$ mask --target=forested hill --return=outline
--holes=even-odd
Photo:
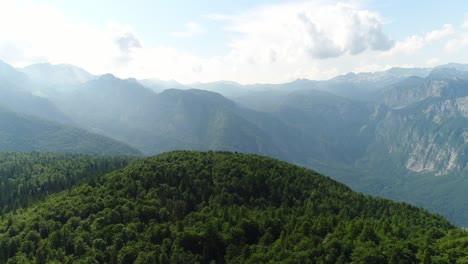
[[[56,193],[72,187],[80,182],[84,182],[96,176],[105,174],[127,166],[134,157],[122,156],[112,156],[73,154],[44,153],[34,152],[28,153],[9,152],[5,153],[0,153],[0,212],[3,214],[12,210],[27,206],[44,199],[50,194]]]
[[[441,217],[409,205],[371,197],[354,192],[342,184],[309,170],[272,159],[253,155],[213,152],[196,152],[181,151],[168,153],[134,162],[124,169],[102,176],[95,177],[87,183],[55,195],[26,209],[4,215],[0,223],[0,262],[21,263],[259,263],[445,263],[468,260],[465,248],[466,234],[453,226]]]

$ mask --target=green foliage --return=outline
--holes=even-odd
[[[41,153],[34,152],[32,153],[0,153],[0,198],[1,212],[4,213],[21,207],[25,207],[39,200],[42,200],[50,194],[56,193],[99,175],[104,174],[125,167],[133,158],[121,156],[107,156],[76,154],[63,154]]]
[[[450,260],[466,256],[459,250],[464,243],[464,234],[441,217],[409,205],[371,197],[356,193],[343,185],[309,170],[265,157],[219,152],[197,152],[180,151],[160,155],[133,163],[123,170],[92,178],[89,182],[51,197],[26,209],[7,214],[0,223],[0,262],[75,263],[310,263],[413,263],[431,259]]]

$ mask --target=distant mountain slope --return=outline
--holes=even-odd
[[[76,122],[91,130],[117,139],[128,143],[150,154],[178,149],[219,150],[227,150],[266,154],[277,156],[282,155],[266,132],[247,120],[237,113],[238,107],[231,101],[215,93],[198,90],[185,90],[169,89],[157,94],[138,83],[131,80],[122,80],[110,75],[105,75],[96,80],[87,83],[72,93],[62,95],[56,102],[60,109],[66,113]]]
[[[288,124],[298,129],[302,132],[302,141],[306,151],[302,154],[308,158],[306,164],[312,165],[318,163],[352,164],[364,156],[369,145],[372,141],[374,137],[374,122],[373,117],[376,106],[375,104],[352,100],[324,92],[309,90],[311,91],[296,92],[284,97],[278,108],[273,114]]]
[[[424,78],[412,77],[385,88],[379,92],[378,98],[387,105],[395,108],[399,108],[407,106],[430,97],[455,97],[468,95],[468,72],[459,72],[453,69],[442,68],[432,71],[428,77]]]
[[[66,64],[57,64],[55,65],[47,63],[40,63],[38,64],[33,64],[26,67],[20,69],[20,71],[24,73],[34,82],[41,85],[54,86],[62,86],[77,84],[86,82],[91,80],[96,77],[81,68],[72,65]]]
[[[97,135],[78,128],[67,126],[30,116],[19,114],[0,107],[0,151],[34,151],[57,152],[91,153],[98,154],[118,154],[139,155],[138,151],[122,143],[103,136]]]
[[[352,186],[360,190],[365,190],[374,194],[400,200],[408,201],[442,214],[459,225],[468,226],[468,220],[467,205],[468,195],[465,190],[468,186],[468,130],[468,97],[443,97],[435,96],[423,100],[410,106],[398,110],[389,109],[382,111],[382,119],[376,124],[375,139],[369,147],[367,155],[356,167],[362,167],[361,171],[372,171],[373,176],[367,177],[355,178]]]
[[[45,119],[65,124],[72,124],[72,121],[63,113],[49,100],[45,98],[40,97],[33,95],[28,91],[26,91],[12,85],[2,86],[0,83],[0,104],[9,108],[17,112],[36,116]]]
[[[247,94],[253,91],[257,90],[255,85],[242,85],[238,83],[230,81],[216,81],[218,82],[202,83],[197,83],[186,85],[192,88],[210,91],[222,94],[224,96],[229,98],[233,98]]]
[[[295,149],[290,148],[288,153],[290,160],[300,161],[301,164],[308,164],[314,161],[338,163],[352,163],[364,155],[367,147],[371,142],[373,134],[372,128],[368,124],[375,107],[373,104],[351,100],[347,98],[338,96],[331,93],[309,89],[296,91],[287,94],[283,94],[272,101],[265,108],[271,115],[285,124],[290,132],[289,136],[283,134],[283,141],[291,142],[291,146],[301,146]],[[275,130],[270,130],[271,134],[275,134]],[[259,97],[259,104],[264,103]]]
[[[300,142],[288,145],[288,159],[328,174],[360,191],[403,201],[408,201],[440,213],[461,226],[468,226],[467,200],[468,194],[464,191],[468,186],[467,178],[468,156],[467,134],[468,122],[467,106],[468,83],[463,77],[464,73],[450,68],[442,67],[431,72],[425,77],[411,77],[395,83],[381,90],[380,102],[364,102],[337,96],[330,93],[308,89],[290,92],[278,91],[255,93],[242,99],[240,103],[248,107],[254,107],[258,110],[267,112],[297,131],[294,137],[286,136],[281,133],[284,142]]]
[[[0,61],[0,105],[6,106],[11,109],[17,112],[37,116],[46,119],[67,124],[71,124],[70,119],[57,109],[55,105],[50,100],[32,94],[32,90],[34,90],[35,85],[27,76],[27,75]]]
[[[15,68],[8,64],[0,60],[0,85],[4,85],[6,84],[19,86],[30,85],[30,81],[28,77],[23,73],[15,69]]]
[[[139,149],[147,155],[178,149],[207,150],[225,150],[263,154],[306,166],[331,175],[359,191],[410,202],[443,214],[457,224],[468,227],[468,200],[466,172],[468,162],[467,147],[467,127],[468,65],[448,64],[433,68],[393,68],[383,72],[348,74],[324,81],[300,79],[284,84],[261,84],[243,85],[225,81],[201,84],[195,87],[219,91],[232,98],[228,99],[220,94],[179,86],[183,89],[169,89],[175,82],[154,82],[151,90],[133,78],[122,80],[109,74],[59,91],[33,104],[22,103],[38,100],[38,96],[17,96],[18,91],[25,91],[24,87],[13,82],[7,87],[12,96],[0,98],[22,98],[5,100],[11,102],[19,100],[17,112],[24,112],[59,121],[60,115],[68,118],[76,125],[93,132],[119,140]],[[7,66],[9,76],[26,76]],[[21,77],[11,79],[21,82]]]
[[[141,80],[138,80],[138,82],[152,90],[157,93],[161,92],[167,89],[189,89],[189,87],[183,85],[173,80],[167,81],[163,81],[155,79],[145,79]]]
[[[466,260],[468,255],[462,246],[468,235],[455,228],[442,218],[412,206],[355,193],[345,186],[312,171],[264,157],[227,153],[173,152],[136,162],[124,169],[92,180],[88,183],[56,195],[27,209],[6,215],[0,222],[0,261],[26,262],[147,263],[268,263],[398,263],[435,262],[440,263]]]
[[[267,132],[263,130],[254,123],[251,122],[240,114],[241,109],[233,102],[216,93],[193,89],[185,91],[172,89],[165,91],[158,96],[156,105],[158,109],[155,121],[159,130],[164,129],[161,133],[183,139],[191,145],[190,149],[213,150],[228,150],[245,152],[250,153],[262,153],[277,156],[281,154]]]

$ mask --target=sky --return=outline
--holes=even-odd
[[[74,1],[52,0],[0,0],[0,59],[16,67],[23,67],[35,63],[70,64],[78,66],[94,74],[111,73],[122,78],[174,80],[184,83],[230,80],[245,84],[252,83],[281,83],[303,78],[322,80],[350,72],[370,72],[386,70],[392,67],[430,67],[451,62],[468,63],[468,52],[464,52],[468,47],[468,1],[451,1],[356,0],[344,1],[320,0],[170,0],[86,0]]]

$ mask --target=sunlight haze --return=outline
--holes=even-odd
[[[462,1],[428,1],[418,4],[406,1],[261,1],[58,1],[54,0],[32,1],[2,1],[0,3],[0,59],[17,67],[21,67],[40,62],[72,64],[83,68],[94,74],[112,73],[123,78],[129,77],[174,80],[184,83],[230,80],[242,83],[281,83],[299,78],[326,79],[348,72],[369,72],[385,70],[394,67],[431,67],[439,64],[467,60],[468,54],[460,52],[468,45],[468,20],[466,15],[468,4]]]

